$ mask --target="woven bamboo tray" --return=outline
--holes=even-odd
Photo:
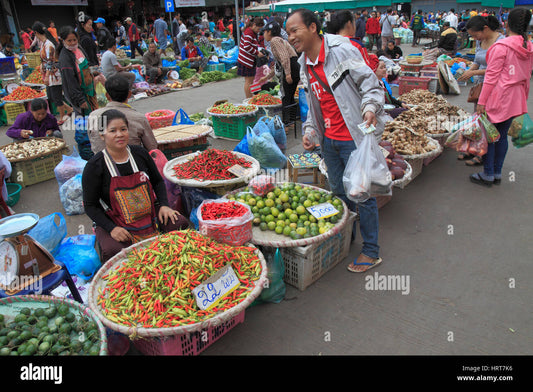
[[[94,312],[88,307],[75,301],[63,297],[59,297],[42,295],[20,295],[18,296],[13,296],[0,299],[0,314],[2,314],[8,319],[15,316],[21,308],[28,307],[33,309],[40,308],[45,308],[49,306],[49,304],[67,304],[76,314],[80,314],[88,316],[93,321],[97,324],[99,333],[100,347],[99,355],[108,355],[107,336],[106,331],[102,323]]]
[[[94,312],[103,325],[114,331],[121,333],[129,337],[133,340],[140,338],[157,338],[187,334],[220,325],[228,321],[242,313],[247,307],[251,305],[260,294],[267,280],[267,268],[266,261],[262,253],[257,248],[256,253],[260,260],[262,269],[260,277],[255,283],[254,288],[250,291],[248,296],[239,304],[203,321],[198,323],[174,327],[156,328],[132,327],[116,323],[105,317],[97,303],[97,299],[100,291],[106,287],[106,281],[102,278],[112,270],[118,269],[127,258],[129,253],[133,249],[141,249],[150,245],[157,237],[153,237],[142,241],[122,250],[104,264],[93,278],[89,288],[88,299],[90,309]],[[243,246],[255,247],[248,243]]]
[[[248,155],[237,152],[232,152],[239,158],[243,158],[250,162],[251,162],[252,167],[248,169],[248,173],[246,177],[238,177],[226,180],[212,180],[202,181],[190,179],[177,178],[174,173],[173,166],[186,162],[193,159],[202,152],[199,151],[194,153],[178,157],[167,162],[164,167],[163,172],[166,179],[181,186],[197,188],[224,188],[246,183],[248,179],[253,177],[259,173],[261,169],[260,164],[256,159]]]
[[[252,230],[253,236],[251,242],[257,245],[272,247],[279,247],[279,248],[304,246],[316,243],[319,243],[339,233],[345,225],[348,220],[349,214],[349,210],[346,204],[341,200],[343,204],[343,214],[341,218],[331,229],[324,233],[313,237],[305,238],[294,240],[272,231],[261,231],[259,227],[254,226]],[[328,192],[323,189],[311,185],[295,183],[304,187],[313,189],[322,192]],[[241,188],[225,194],[226,196],[242,192],[245,188]],[[280,183],[276,185],[284,186],[284,183]]]
[[[168,144],[184,142],[184,141],[197,139],[209,135],[213,132],[213,128],[206,125],[189,125],[183,124],[181,125],[171,126],[155,129],[153,132],[158,144]]]

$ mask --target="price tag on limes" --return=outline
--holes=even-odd
[[[327,202],[308,207],[307,208],[308,211],[318,220],[328,218],[335,215],[339,213],[339,209],[338,211],[331,203]]]
[[[222,299],[239,287],[240,283],[231,265],[227,265],[192,290],[195,296],[196,302],[199,308],[203,310],[208,310],[215,306]]]

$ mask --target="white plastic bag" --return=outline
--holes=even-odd
[[[351,154],[343,174],[343,184],[347,198],[357,203],[363,203],[373,196],[388,195],[392,195],[392,177],[384,156],[380,149],[373,133],[364,135],[362,142]]]

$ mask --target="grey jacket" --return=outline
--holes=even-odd
[[[338,35],[324,34],[325,46],[325,52],[324,71],[334,96],[345,122],[356,145],[360,144],[364,135],[357,126],[363,122],[363,113],[370,111],[376,114],[377,122],[375,135],[378,141],[383,133],[385,123],[393,119],[382,109],[385,103],[383,90],[377,78],[371,68],[366,65],[360,52],[350,43],[349,39]],[[303,125],[303,132],[315,140],[322,144],[325,127],[319,102],[313,93],[310,86],[305,54],[302,54],[299,59],[301,76],[306,92],[306,96],[309,108],[307,119]]]

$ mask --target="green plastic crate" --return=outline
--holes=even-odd
[[[225,72],[225,66],[223,63],[220,63],[216,64],[208,64],[205,70],[205,71],[209,72],[214,71],[218,71]]]
[[[231,139],[240,140],[246,135],[246,131],[248,126],[253,127],[256,123],[258,119],[259,114],[255,113],[257,114],[252,115],[231,117],[218,117],[212,116],[211,118],[213,125],[214,132],[216,136],[223,137]]]

